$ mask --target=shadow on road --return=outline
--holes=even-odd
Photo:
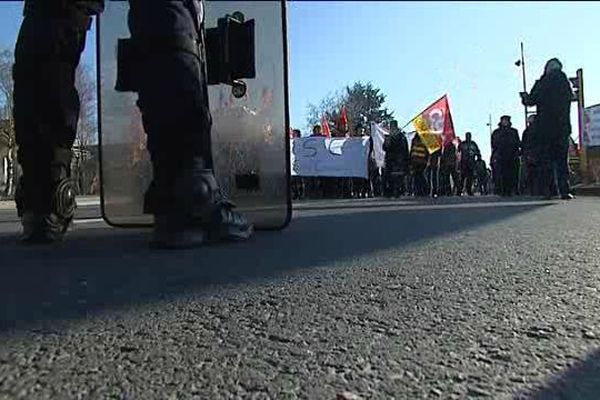
[[[535,400],[564,400],[562,399],[594,400],[600,398],[600,350],[596,350],[589,355],[586,359],[574,365],[562,373],[558,374],[551,378],[547,384],[532,391],[515,396],[516,399],[525,398]]]
[[[293,221],[289,228],[281,232],[260,233],[250,242],[226,246],[222,245],[181,252],[160,252],[147,249],[148,232],[108,229],[81,229],[72,233],[68,241],[56,248],[23,248],[14,244],[14,235],[0,234],[0,332],[15,328],[25,328],[32,323],[67,318],[84,318],[91,313],[135,303],[151,302],[174,294],[205,289],[211,285],[247,282],[251,279],[271,278],[295,270],[319,266],[367,255],[372,252],[390,248],[401,248],[414,243],[492,223],[540,208],[540,205],[523,205],[505,207],[486,207],[466,209],[408,210],[381,210],[340,215],[328,214],[302,217]]]

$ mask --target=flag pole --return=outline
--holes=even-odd
[[[417,118],[426,110],[444,98],[447,97],[447,94],[445,94],[436,100],[426,107],[418,114],[414,117],[407,123],[400,129],[403,130],[405,128]]]

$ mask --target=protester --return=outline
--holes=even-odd
[[[501,117],[498,127],[492,134],[492,151],[495,156],[496,168],[496,172],[499,176],[498,182],[501,196],[511,196],[517,193],[518,183],[519,164],[520,142],[518,133],[516,129],[512,128],[511,117],[506,115]]]
[[[306,191],[306,181],[304,177],[298,176],[291,176],[291,186],[292,196],[294,200],[301,200],[305,198],[306,194],[305,189]],[[301,131],[297,129],[293,129],[291,132],[292,139],[297,139],[301,138]]]
[[[415,134],[411,144],[410,155],[410,169],[412,177],[412,191],[415,196],[427,196],[427,184],[424,173],[427,165],[429,156],[428,151],[425,145],[418,134]]]
[[[308,195],[311,198],[322,198],[325,194],[325,189],[324,180],[318,177],[307,177],[306,179]],[[317,124],[313,126],[312,133],[309,137],[325,137],[322,133],[322,129],[321,125]]]
[[[476,157],[481,157],[481,154],[477,144],[472,139],[472,134],[468,131],[465,135],[465,140],[459,145],[461,181],[460,186],[457,192],[460,196],[466,190],[467,194],[472,197],[473,193],[473,185]]]
[[[398,127],[397,121],[393,120],[390,124],[390,135],[386,137],[383,146],[385,153],[385,197],[398,197],[404,195],[406,191],[404,178],[408,171],[409,161],[409,155],[408,142],[403,132]]]
[[[431,154],[429,158],[429,162],[427,167],[428,193],[432,198],[437,198],[439,193],[439,175],[441,152],[441,148]]]
[[[477,189],[481,195],[488,195],[488,182],[489,178],[487,165],[483,159],[479,155],[476,160],[475,169],[475,173],[477,181]]]
[[[521,159],[522,171],[521,176],[522,178],[521,193],[533,196],[541,195],[538,179],[538,175],[537,166],[539,157],[537,144],[539,140],[536,136],[537,132],[536,131],[535,114],[529,116],[527,120],[527,126],[522,135],[521,148]]]
[[[450,196],[455,192],[459,185],[459,180],[457,168],[457,157],[455,144],[449,141],[444,145],[441,156],[440,163],[440,194],[444,196]],[[452,182],[449,180],[452,179]]]
[[[568,163],[568,156],[569,138],[571,133],[570,112],[570,107],[573,95],[569,81],[567,77],[562,70],[562,63],[554,57],[546,63],[543,75],[537,80],[529,94],[525,92],[521,93],[522,103],[527,106],[536,106],[537,111],[536,126],[539,130],[540,148],[540,187],[545,198],[551,198],[550,186],[556,174],[557,186],[562,199],[569,200],[573,198],[569,188]]]
[[[369,178],[351,178],[351,187],[352,191],[351,196],[353,198],[365,198],[370,197],[372,192],[371,187],[370,178],[372,174],[373,169],[376,168],[375,161],[373,157],[373,142],[371,137],[367,133],[364,127],[359,123],[354,130],[352,137],[362,138],[368,136],[369,136],[369,153],[367,159],[367,164],[368,174]]]
[[[318,124],[313,126],[312,135],[311,133],[310,137],[320,137],[324,136],[322,133],[322,129],[320,125]]]

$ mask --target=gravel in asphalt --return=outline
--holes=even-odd
[[[145,236],[137,232],[100,228],[92,224],[78,228],[59,248],[15,248],[12,234],[0,233],[0,399],[345,399],[490,398],[595,399],[600,391],[600,362],[599,271],[600,239],[596,233],[600,218],[600,206],[591,198],[565,203],[526,203],[500,206],[496,203],[469,207],[321,210],[302,211],[285,232],[259,233],[251,242],[175,253],[148,251]]]

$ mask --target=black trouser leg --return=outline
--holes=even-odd
[[[139,63],[137,79],[139,83],[138,103],[148,140],[148,147],[152,160],[154,172],[154,184],[158,187],[154,213],[165,211],[169,208],[176,207],[173,197],[172,185],[176,178],[189,169],[206,167],[212,169],[212,159],[210,133],[212,121],[209,108],[207,86],[203,64],[194,54],[169,48],[156,50],[149,49],[144,54],[144,62]],[[171,38],[177,35],[184,37],[198,37],[191,12],[182,1],[145,2],[130,0],[129,26],[132,38],[150,46],[155,37]]]
[[[26,17],[22,23],[15,49],[15,62],[13,70],[14,84],[14,115],[16,140],[18,147],[17,157],[23,173],[22,177],[23,181],[21,211],[33,211],[37,213],[49,213],[53,184],[53,164],[70,173],[70,151],[75,139],[80,105],[79,98],[75,85],[75,74],[85,43],[87,26],[77,26],[74,22],[40,17]]]

